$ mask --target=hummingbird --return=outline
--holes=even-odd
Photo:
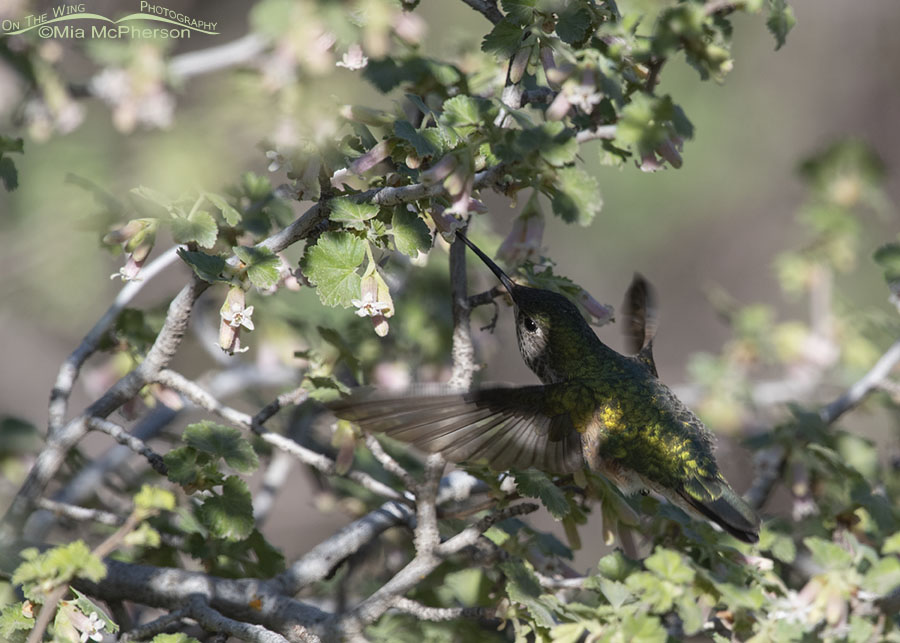
[[[606,477],[625,494],[655,492],[692,515],[708,519],[739,540],[749,543],[757,543],[760,520],[751,507],[733,490],[718,467],[714,453],[714,437],[697,416],[688,409],[658,377],[651,350],[656,330],[655,298],[651,286],[637,274],[626,298],[626,333],[635,355],[624,355],[602,343],[573,303],[561,293],[517,284],[459,230],[457,234],[498,278],[513,300],[518,347],[524,361],[543,384],[526,386],[491,386],[460,393],[440,386],[419,389],[409,394],[353,394],[329,405],[336,416],[354,422],[367,432],[382,433],[429,453],[439,453],[454,463],[485,463],[495,470],[535,468],[551,474],[572,474],[586,467]]]

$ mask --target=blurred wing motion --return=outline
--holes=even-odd
[[[439,453],[452,462],[484,462],[496,470],[533,467],[552,473],[572,473],[584,467],[581,438],[568,413],[553,413],[551,399],[555,385],[543,386],[486,388],[462,393],[453,393],[443,386],[421,387],[404,394],[383,394],[361,390],[328,405],[337,417],[354,422],[367,432],[382,433],[430,453]]]
[[[700,514],[720,526],[728,533],[742,541],[753,544],[759,541],[759,535],[760,519],[753,510],[724,480],[718,481],[705,480],[703,493],[692,492],[688,488],[682,489],[678,494],[688,505]]]
[[[647,367],[654,376],[658,376],[652,353],[652,344],[658,328],[658,310],[655,292],[651,284],[639,273],[635,273],[631,285],[626,293],[623,310],[624,331],[629,352]]]

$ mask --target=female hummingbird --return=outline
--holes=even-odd
[[[563,295],[551,291],[518,285],[462,233],[456,233],[502,282],[514,302],[518,347],[525,362],[543,385],[481,388],[467,392],[452,392],[445,388],[419,389],[410,395],[356,394],[328,405],[338,417],[354,422],[367,432],[380,432],[430,453],[440,452],[449,462],[484,462],[496,470],[535,468],[552,474],[574,473],[586,466],[608,478],[626,494],[651,489],[689,513],[706,518],[740,540],[750,543],[758,542],[759,518],[731,487],[718,468],[714,455],[714,437],[699,419],[658,378],[652,355],[652,342],[655,318],[645,310],[653,304],[649,286],[637,275],[630,291],[631,306],[641,308],[630,319],[637,355],[622,355],[600,341],[573,303]]]

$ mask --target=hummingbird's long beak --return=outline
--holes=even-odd
[[[457,230],[456,234],[487,266],[497,277],[515,301],[515,291],[516,286],[508,275],[491,259],[479,248],[465,236],[463,232]]]

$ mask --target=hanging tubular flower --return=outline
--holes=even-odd
[[[126,254],[126,263],[119,271],[111,275],[110,279],[120,278],[124,281],[140,280],[139,273],[154,246],[158,223],[156,219],[148,218],[131,220],[125,225],[106,234],[103,239],[104,243],[110,245],[121,244]]]
[[[388,287],[378,272],[373,269],[371,273],[363,276],[361,286],[361,298],[351,300],[351,304],[357,308],[356,314],[361,317],[371,317],[375,333],[382,338],[389,333],[389,325],[386,319],[394,315],[394,308]]]
[[[544,219],[537,202],[536,194],[533,194],[525,206],[522,213],[513,223],[513,227],[497,251],[496,257],[511,266],[518,266],[533,257],[540,254],[544,230]]]
[[[242,288],[234,285],[230,290],[220,310],[221,319],[218,345],[227,354],[232,355],[237,352],[246,352],[250,347],[241,347],[239,334],[242,327],[250,332],[255,329],[251,318],[254,306],[245,306],[245,294]]]

